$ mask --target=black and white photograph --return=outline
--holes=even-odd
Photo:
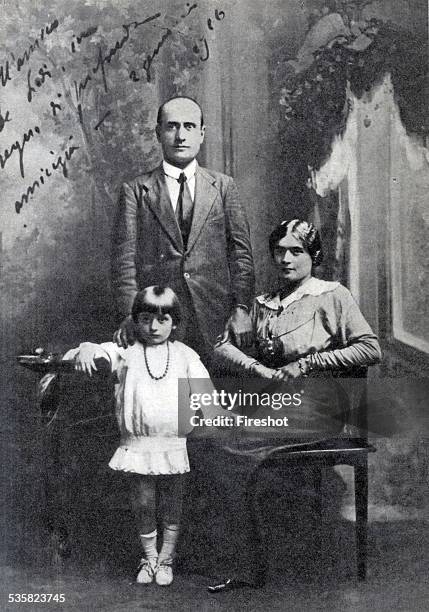
[[[36,610],[129,612],[151,610],[338,612],[419,612],[428,608],[429,538],[429,309],[427,244],[429,233],[429,4],[423,0],[0,0],[0,420],[0,609],[19,612]]]

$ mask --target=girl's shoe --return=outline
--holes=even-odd
[[[140,584],[149,584],[153,582],[155,575],[156,560],[149,560],[145,558],[142,558],[138,569],[138,573],[136,578],[136,582]]]
[[[155,580],[157,585],[162,586],[169,586],[173,581],[173,573],[172,569],[171,562],[167,561],[161,561],[157,566],[155,570]]]

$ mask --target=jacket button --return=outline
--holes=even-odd
[[[185,279],[189,279],[190,278],[190,274],[186,272],[185,272],[183,276],[184,276]]]

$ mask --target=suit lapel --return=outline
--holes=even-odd
[[[168,234],[172,242],[179,251],[183,251],[183,241],[170,199],[162,168],[158,166],[152,174],[149,181],[145,183],[144,187],[146,191],[144,198],[166,233]]]
[[[215,179],[209,175],[201,168],[197,166],[193,217],[191,229],[188,241],[188,252],[192,249],[200,233],[209,213],[218,193],[218,191],[214,185]]]

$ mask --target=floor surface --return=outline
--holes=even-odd
[[[51,569],[30,567],[24,568],[5,566],[1,568],[0,610],[63,610],[121,612],[162,611],[260,610],[302,612],[313,612],[325,610],[332,612],[417,612],[429,610],[428,561],[429,537],[426,523],[401,521],[396,523],[379,523],[370,525],[368,577],[366,583],[358,583],[354,575],[353,542],[348,541],[348,526],[336,531],[343,552],[339,555],[338,546],[332,546],[320,564],[319,555],[304,550],[291,557],[286,554],[276,556],[272,561],[267,585],[261,589],[245,589],[221,595],[209,595],[204,587],[211,582],[205,575],[178,573],[171,587],[143,586],[135,584],[123,568],[116,575],[112,567],[102,572],[100,568],[83,569],[70,559],[61,572],[55,572]],[[62,604],[7,603],[8,593],[64,593],[66,602]]]

